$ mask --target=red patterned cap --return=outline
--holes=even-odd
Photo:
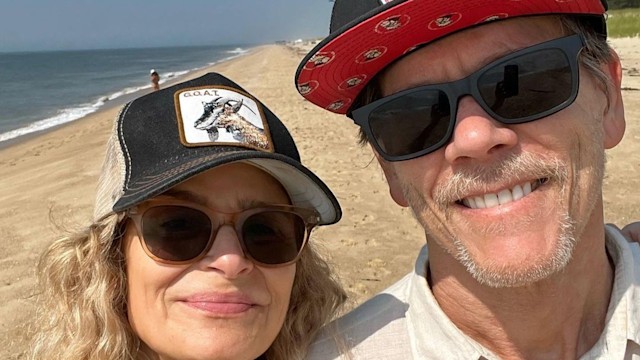
[[[313,103],[335,113],[344,114],[348,112],[352,104],[367,83],[389,64],[420,46],[458,31],[486,22],[521,16],[552,14],[568,14],[585,15],[585,19],[590,20],[595,30],[606,36],[606,26],[604,16],[607,6],[606,0],[385,0],[335,0],[331,22],[330,35],[314,48],[303,60],[297,70],[295,81],[300,94]]]

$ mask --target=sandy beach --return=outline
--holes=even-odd
[[[254,48],[250,54],[188,75],[190,79],[209,71],[220,72],[234,80],[261,100],[283,120],[295,138],[304,163],[321,177],[336,194],[341,203],[344,215],[341,223],[315,231],[312,241],[321,246],[334,266],[350,296],[351,307],[388,286],[411,269],[418,250],[426,241],[409,210],[399,208],[390,198],[382,173],[369,149],[356,144],[357,129],[347,118],[329,113],[305,101],[294,89],[293,74],[304,53],[302,49],[276,45]],[[33,311],[34,269],[39,255],[46,246],[66,230],[70,231],[88,224],[91,218],[95,187],[103,156],[105,143],[119,107],[111,107],[55,130],[0,149],[0,204],[0,355],[0,359],[23,359],[28,346],[28,323]],[[609,152],[604,190],[605,221],[621,226],[634,219],[640,219],[640,63],[640,38],[612,40],[613,46],[619,51],[624,69],[623,93],[626,110],[627,131],[621,144]]]

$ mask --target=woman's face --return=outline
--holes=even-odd
[[[162,359],[255,359],[269,347],[281,328],[287,312],[296,269],[295,264],[272,268],[258,266],[245,257],[233,226],[222,226],[217,232],[214,242],[206,256],[194,263],[186,265],[169,265],[156,262],[145,253],[133,223],[129,220],[124,238],[128,289],[128,316],[130,324],[143,343]],[[222,212],[234,212],[264,204],[289,204],[289,199],[279,182],[264,172],[248,164],[236,163],[211,169],[175,187],[159,197],[191,201]],[[227,215],[219,215],[224,220]]]

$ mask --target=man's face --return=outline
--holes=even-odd
[[[490,117],[472,97],[466,96],[459,100],[455,130],[451,141],[436,151],[415,159],[388,163],[378,156],[390,186],[391,194],[400,205],[410,206],[425,229],[429,239],[431,268],[452,269],[460,266],[481,283],[495,287],[521,286],[543,279],[563,268],[569,262],[577,242],[592,237],[602,239],[602,209],[601,186],[604,164],[604,149],[616,146],[625,130],[619,86],[619,62],[600,67],[614,80],[608,99],[603,88],[585,69],[581,67],[579,95],[571,106],[546,118],[518,125],[505,125]],[[384,96],[417,86],[453,81],[464,77],[488,63],[516,50],[563,36],[558,19],[537,17],[509,20],[485,25],[450,36],[401,59],[385,71],[380,80],[381,89]]]

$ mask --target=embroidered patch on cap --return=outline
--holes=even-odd
[[[359,85],[365,80],[367,76],[365,74],[361,74],[361,75],[354,76],[342,82],[339,86],[340,90],[345,90],[350,89]]]
[[[298,86],[298,90],[301,95],[307,95],[314,91],[319,85],[320,84],[316,81],[311,81],[306,83],[300,84]]]
[[[356,62],[359,63],[365,63],[373,61],[379,58],[386,53],[387,49],[387,47],[383,46],[379,46],[370,49],[362,53],[356,58]]]
[[[386,33],[391,32],[400,28],[408,24],[410,19],[408,15],[395,15],[387,18],[379,22],[374,30],[378,33]]]
[[[460,13],[452,13],[450,14],[446,14],[439,17],[434,20],[427,25],[430,30],[434,30],[444,28],[454,24],[460,20],[462,16]]]
[[[325,108],[331,111],[335,111],[340,109],[351,102],[351,100],[346,98],[344,99],[336,100]]]
[[[176,111],[182,144],[189,147],[221,145],[243,146],[260,150],[273,151],[269,130],[261,106],[249,95],[232,88],[222,87],[185,88],[175,94]]]
[[[486,17],[477,22],[478,24],[480,23],[494,21],[507,18],[509,14],[505,13],[498,13]]]
[[[324,66],[325,65],[331,62],[335,57],[335,53],[333,52],[322,52],[324,53],[319,53],[315,54],[311,59],[310,58],[304,68],[307,69],[313,69]]]

